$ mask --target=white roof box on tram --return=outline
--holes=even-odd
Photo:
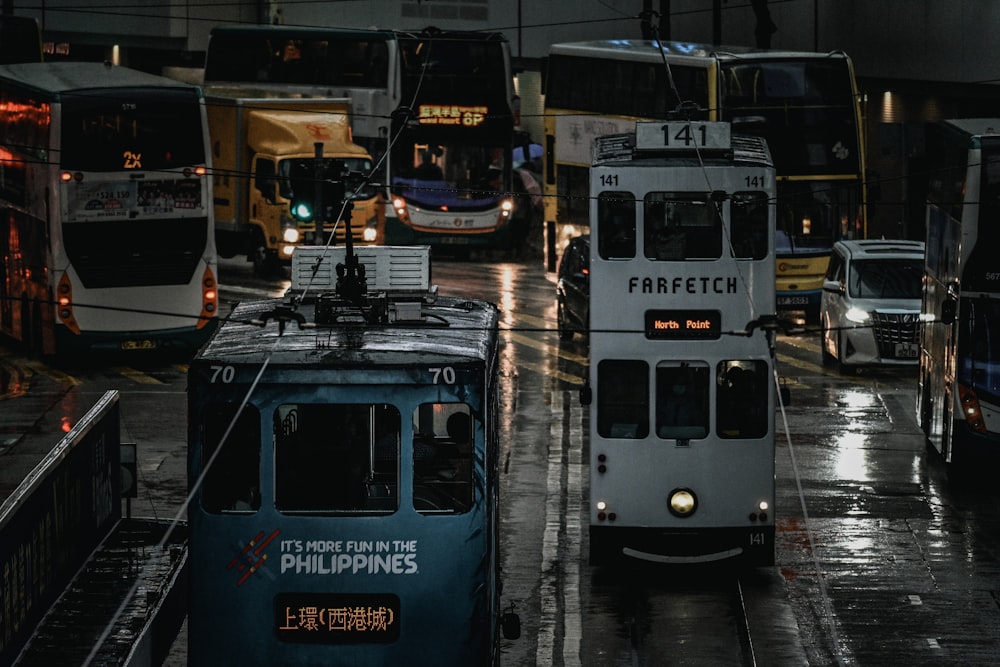
[[[364,269],[369,293],[376,292],[422,295],[432,291],[430,269],[430,246],[354,246],[354,252]],[[296,291],[307,289],[311,292],[326,292],[335,290],[337,282],[336,266],[346,261],[346,246],[298,246],[293,249],[291,269],[291,290]]]
[[[689,155],[694,154],[717,155],[730,155],[733,148],[731,125],[727,122],[691,121],[683,120],[637,121],[634,134],[619,134],[602,136],[595,139],[593,149],[593,162],[627,161],[638,155]]]

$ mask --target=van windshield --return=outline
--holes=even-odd
[[[908,299],[920,299],[923,269],[922,259],[879,259],[877,260],[859,260],[851,263],[848,289],[851,296],[857,298]]]

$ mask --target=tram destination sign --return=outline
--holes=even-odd
[[[645,315],[645,334],[647,339],[656,340],[684,340],[717,339],[721,337],[721,313],[717,310],[646,310]]]
[[[400,600],[396,595],[390,594],[282,593],[275,596],[275,631],[278,639],[286,642],[324,644],[389,643],[397,641],[400,635]]]

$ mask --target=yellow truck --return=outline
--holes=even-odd
[[[346,169],[347,195],[354,207],[350,217],[353,244],[363,245],[384,243],[384,198],[377,187],[366,184],[364,177],[372,170],[372,158],[366,150],[352,142],[349,98],[310,98],[247,96],[252,90],[204,87],[211,142],[217,249],[222,258],[245,253],[259,276],[274,276],[289,264],[295,245],[325,245],[331,238],[340,245],[346,241],[346,223],[337,219],[339,210],[330,209],[321,226],[311,214],[295,216],[291,209],[294,195],[292,183],[312,183],[318,174],[340,179]],[[322,167],[317,171],[316,144],[321,144]]]

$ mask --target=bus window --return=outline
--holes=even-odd
[[[708,432],[709,368],[704,364],[690,364],[660,363],[656,370],[656,431],[659,438],[683,440],[705,438]]]
[[[721,219],[714,202],[710,201],[706,194],[654,192],[646,195],[644,206],[644,254],[648,259],[674,261],[694,259],[719,259],[721,255]]]
[[[253,406],[246,404],[237,416],[238,404],[214,404],[207,407],[203,418],[204,426],[202,466],[207,467],[202,488],[202,505],[209,513],[240,512],[252,512],[260,509],[260,447],[261,439],[259,411]]]
[[[768,255],[768,198],[764,192],[739,192],[733,194],[730,211],[731,228],[730,239],[733,256],[738,259],[762,260]]]
[[[473,433],[471,411],[468,405],[461,403],[427,403],[419,405],[413,414],[414,508],[421,514],[457,514],[467,512],[471,507],[473,499],[472,446]]]
[[[631,259],[635,257],[636,223],[634,194],[624,192],[601,192],[598,198],[599,246],[600,256],[605,259]]]
[[[768,370],[766,362],[759,360],[725,360],[718,363],[716,380],[717,392],[717,402],[716,427],[719,438],[762,438],[768,433]]]
[[[274,415],[275,469],[275,505],[280,511],[292,513],[350,513],[383,514],[394,512],[398,507],[398,487],[400,416],[396,407],[380,404],[302,404],[279,406]]]
[[[647,437],[649,430],[649,414],[648,364],[643,360],[602,360],[598,366],[597,411],[598,432],[601,437],[639,439]]]

